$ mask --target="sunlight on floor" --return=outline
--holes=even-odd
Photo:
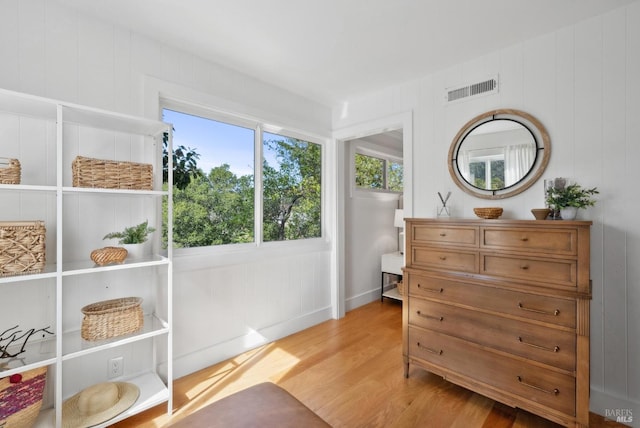
[[[266,381],[276,382],[283,377],[300,362],[300,359],[274,344],[267,344],[244,353],[238,356],[203,370],[203,375],[200,381],[184,392],[190,407],[195,402],[199,407],[204,403],[212,402],[252,385]],[[265,367],[272,375],[268,379],[264,379]]]

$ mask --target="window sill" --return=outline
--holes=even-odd
[[[212,247],[207,247],[175,249],[173,258],[174,262],[174,272],[189,271],[243,264],[249,264],[254,262],[277,258],[283,258],[295,256],[305,253],[331,251],[331,245],[329,241],[323,238],[314,238],[305,240],[262,243],[259,247],[255,243],[245,244],[235,244]]]

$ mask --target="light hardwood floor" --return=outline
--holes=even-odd
[[[506,406],[452,384],[432,374],[412,366],[408,380],[403,375],[401,332],[401,307],[399,303],[387,300],[371,303],[348,313],[345,318],[326,322],[174,381],[174,415],[168,418],[162,405],[115,425],[117,427],[162,427],[232,393],[261,382],[272,381],[287,390],[334,427],[423,427],[446,428],[453,427],[514,428],[559,426],[527,412]],[[590,427],[624,427],[591,413]]]

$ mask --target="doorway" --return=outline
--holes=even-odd
[[[411,163],[412,129],[411,112],[362,125],[341,131],[337,136],[339,194],[338,201],[337,265],[338,269],[338,308],[342,309],[342,315],[346,312],[380,298],[381,259],[382,254],[397,251],[399,247],[398,237],[400,230],[394,226],[395,209],[404,207],[406,217],[411,211]],[[381,190],[376,182],[373,190],[356,186],[355,155],[385,158],[384,160],[399,162],[402,166],[402,192],[382,188]]]

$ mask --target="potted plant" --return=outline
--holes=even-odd
[[[124,247],[132,258],[138,258],[143,255],[143,245],[147,240],[149,234],[155,231],[153,227],[148,226],[148,221],[144,221],[144,222],[132,227],[126,227],[122,232],[113,232],[105,235],[103,239],[119,239],[118,243]]]
[[[575,219],[578,209],[595,205],[595,201],[592,196],[599,193],[596,187],[588,189],[582,188],[579,184],[575,184],[559,187],[550,187],[547,192],[546,203],[555,210],[559,210],[561,218],[567,220],[571,220]]]

